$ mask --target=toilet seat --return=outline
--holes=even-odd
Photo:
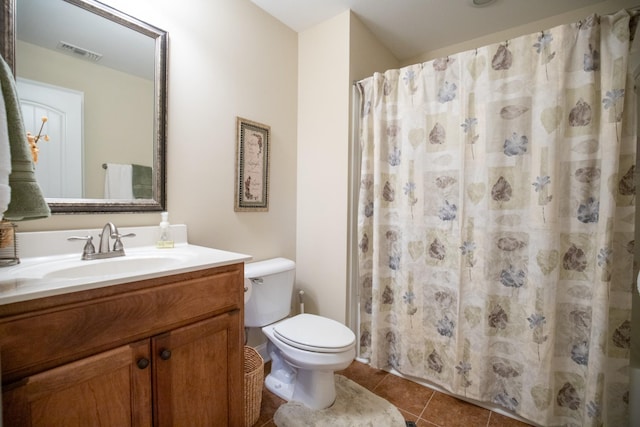
[[[338,353],[351,349],[355,344],[355,335],[351,330],[339,322],[320,316],[304,313],[285,320],[278,323],[273,328],[275,337],[281,341],[293,347],[303,350],[324,353]]]

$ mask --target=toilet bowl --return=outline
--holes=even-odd
[[[334,372],[348,367],[355,358],[355,334],[344,325],[334,320],[321,316],[305,313],[289,317],[294,278],[295,262],[281,258],[245,264],[245,287],[251,290],[250,295],[245,302],[245,327],[260,327],[267,340],[267,352],[272,362],[271,371],[265,380],[265,386],[272,392],[286,401],[297,401],[313,409],[323,409],[332,405],[336,397],[334,377]]]
[[[287,401],[298,401],[313,409],[323,409],[332,405],[336,397],[334,377],[334,372],[348,367],[355,358],[355,336],[352,331],[340,323],[327,318],[310,314],[300,314],[277,323],[263,327],[262,330],[269,340],[267,349],[272,361],[271,371],[265,380],[265,384],[270,391]]]

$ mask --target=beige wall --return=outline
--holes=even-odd
[[[297,229],[297,288],[305,291],[306,310],[345,322],[346,289],[345,285],[346,265],[345,261],[347,232],[347,194],[349,103],[349,22],[350,12],[346,11],[338,16],[299,34],[298,120]]]
[[[264,12],[248,0],[192,0],[188,3],[169,0],[102,0],[107,4],[169,32],[169,60],[167,197],[171,223],[187,223],[191,243],[251,254],[257,259],[284,256],[295,259],[296,188],[297,74],[297,34]],[[269,213],[234,213],[234,185],[236,142],[236,115],[271,126],[271,184]],[[48,219],[18,223],[19,231],[100,227],[109,219],[119,226],[150,225],[159,223],[160,214],[134,214],[86,215],[56,215]]]
[[[373,73],[379,67],[392,67],[397,65],[397,61],[349,10],[299,34],[298,180],[297,233],[297,288],[305,291],[305,309],[347,323],[349,300],[347,282],[349,189],[347,184],[349,175],[350,105],[352,81]]]
[[[358,81],[371,76],[374,72],[378,72],[399,67],[400,63],[390,51],[380,43],[380,42],[362,22],[356,15],[352,13],[350,21],[350,78],[350,82]]]
[[[102,163],[135,163],[152,167],[153,139],[152,126],[154,115],[154,85],[153,81],[117,71],[88,61],[82,60],[28,43],[17,41],[16,73],[20,77],[79,91],[84,94],[84,198],[104,198],[104,179],[105,171],[102,167]],[[60,142],[51,140],[52,145]],[[140,126],[143,122],[148,126]],[[139,143],[146,140],[147,144]]]

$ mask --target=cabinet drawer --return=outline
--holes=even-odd
[[[170,330],[174,328],[224,312],[242,309],[243,301],[242,281],[243,277],[242,263],[234,266],[209,270],[211,274],[193,276],[188,274],[178,275],[158,281],[151,280],[122,285],[122,292],[93,299],[89,290],[82,302],[76,302],[27,313],[0,318],[0,345],[3,385],[28,375],[114,347]]]

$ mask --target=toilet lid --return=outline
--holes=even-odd
[[[353,347],[355,343],[355,335],[351,330],[342,324],[334,320],[319,316],[305,313],[293,317],[277,323],[274,327],[274,333],[277,338],[286,343],[299,349],[318,352],[335,353],[347,350]]]

